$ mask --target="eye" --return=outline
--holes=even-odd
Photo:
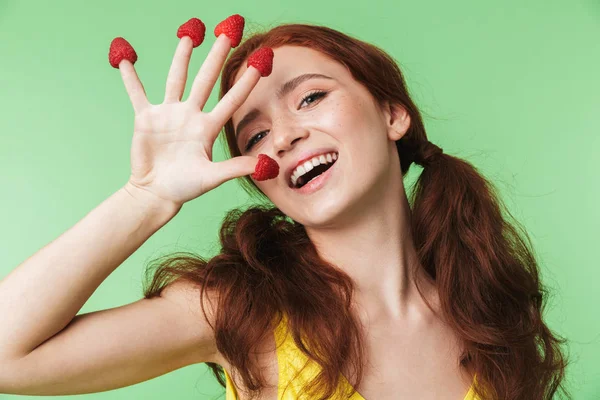
[[[317,91],[310,93],[301,100],[300,105],[300,107],[303,103],[309,99],[313,99],[314,100],[309,103],[313,103],[317,99],[319,99],[326,96],[328,92],[324,91]],[[255,143],[255,139],[260,135],[268,131],[261,131],[256,134],[249,139],[245,148],[245,152],[251,150]]]
[[[316,91],[311,93],[310,93],[302,99],[301,103],[299,104],[301,105],[308,99],[312,98],[314,99],[318,99],[325,96],[328,93],[324,91]]]

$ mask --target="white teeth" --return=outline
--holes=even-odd
[[[337,159],[337,153],[329,153],[316,156],[297,167],[293,172],[291,178],[291,182],[293,187],[295,187],[297,182],[298,178],[318,165],[327,163],[331,163]]]
[[[307,172],[313,169],[314,167],[311,161],[309,160],[310,161],[306,161],[303,165],[306,172]]]

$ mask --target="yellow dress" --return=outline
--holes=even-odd
[[[285,315],[275,330],[279,376],[278,393],[277,400],[296,400],[300,398],[299,393],[301,392],[302,386],[316,376],[319,371],[319,365],[311,361],[302,371],[304,364],[309,360],[307,356],[298,349],[291,335],[288,335],[287,324],[287,319]],[[226,381],[226,400],[238,400],[237,391],[228,372],[224,369]],[[473,384],[462,400],[482,400],[475,396]],[[347,400],[366,400],[357,391]],[[340,383],[350,388],[350,384],[343,375]],[[294,379],[294,375],[301,370],[300,374]]]

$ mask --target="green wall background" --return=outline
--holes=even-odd
[[[324,24],[382,47],[398,60],[414,97],[424,114],[429,137],[448,153],[468,159],[497,184],[511,210],[529,230],[541,264],[544,282],[553,290],[545,316],[552,329],[568,338],[572,363],[568,370],[569,387],[576,399],[600,399],[600,320],[597,309],[600,272],[596,252],[600,220],[598,183],[600,136],[598,119],[600,106],[600,3],[596,0],[540,0],[491,2],[456,0],[358,2],[309,0],[300,3],[265,0],[220,3],[193,1],[24,1],[0,1],[0,167],[1,189],[0,277],[4,277],[21,262],[76,223],[126,182],[129,176],[129,155],[134,114],[118,71],[109,66],[107,55],[112,38],[123,35],[138,52],[137,70],[152,103],[161,103],[167,74],[177,42],[176,29],[191,17],[199,17],[207,24],[207,40],[194,51],[188,76],[194,77],[214,40],[211,29],[225,17],[238,12],[246,18],[246,33],[286,22]],[[194,250],[206,256],[217,254],[217,232],[225,211],[250,201],[237,182],[230,181],[184,206],[180,214],[153,236],[100,286],[79,313],[120,306],[140,299],[143,267],[154,257],[180,250]],[[223,392],[204,364],[190,366],[140,384],[107,392],[83,395],[91,399],[209,399]],[[224,159],[221,139],[215,144],[215,161]],[[206,109],[216,105],[218,82]],[[0,395],[3,400],[17,396]]]

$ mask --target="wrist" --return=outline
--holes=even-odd
[[[166,218],[165,223],[176,215],[183,205],[169,201],[158,196],[150,191],[135,185],[128,181],[121,189],[135,204],[137,206],[142,208],[151,215],[159,217]]]

